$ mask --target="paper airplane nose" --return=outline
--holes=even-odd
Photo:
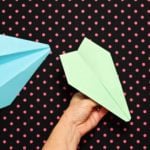
[[[0,35],[0,108],[6,107],[6,106],[10,105],[15,98],[19,93],[23,87],[28,81],[41,64],[46,58],[50,52],[50,48],[49,45],[30,41],[13,37],[8,36]]]
[[[60,56],[61,60],[67,79],[67,80],[70,85],[97,102],[98,103],[110,111],[117,116],[125,121],[130,121],[131,117],[123,92],[114,64],[110,53],[91,41],[89,39],[85,38],[79,47],[78,51],[71,52]]]

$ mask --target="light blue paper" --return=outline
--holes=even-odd
[[[6,106],[10,105],[19,93],[23,87],[28,81],[41,64],[46,58],[50,52],[50,48],[48,44],[44,44],[30,41],[13,37],[8,36],[0,35],[0,108],[6,107]]]

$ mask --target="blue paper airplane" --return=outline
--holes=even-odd
[[[45,44],[31,41],[9,36],[1,35],[0,36],[0,108],[6,107],[6,106],[10,105],[19,93],[23,87],[28,81],[41,64],[46,58],[50,52],[50,48],[48,44]]]

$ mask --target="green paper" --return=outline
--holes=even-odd
[[[67,78],[68,84],[75,88],[104,107],[110,111],[117,116],[125,121],[130,121],[131,117],[123,92],[114,64],[110,53],[90,40],[86,38],[85,37],[77,51],[76,51],[61,55],[60,54],[61,62],[62,64]]]

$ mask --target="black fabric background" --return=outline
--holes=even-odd
[[[149,120],[149,103],[147,87],[148,83],[148,8],[148,1],[137,0],[133,1],[125,0],[114,1],[110,0],[106,1],[102,0],[88,1],[74,1],[70,0],[66,1],[31,0],[27,1],[10,1],[0,0],[0,33],[49,44],[51,48],[52,52],[43,63],[10,106],[0,110],[0,149],[25,149],[40,149],[59,119],[63,112],[67,107],[73,93],[76,91],[67,84],[62,67],[60,63],[59,56],[61,53],[76,50],[85,36],[92,40],[106,49],[111,53],[124,90],[129,108],[133,119],[128,123],[126,123],[110,113],[98,124],[98,126],[85,136],[82,139],[79,145],[79,149],[85,150],[92,149],[96,150],[103,149],[107,149],[111,150],[118,149],[124,150],[131,149],[139,150],[143,149],[145,150],[149,148],[150,139]],[[15,25],[15,21],[19,21],[19,25]],[[72,25],[68,25],[68,21],[72,21]],[[14,13],[17,8],[20,13]],[[118,30],[116,32],[113,28],[118,27]],[[75,19],[74,15],[77,15],[79,19]],[[118,19],[115,19],[114,15],[118,15]],[[62,27],[65,27],[65,31],[61,31]],[[105,31],[101,31],[102,27],[105,27]],[[71,33],[73,37],[69,37],[68,33]],[[66,7],[61,7],[63,2]],[[61,15],[66,15],[64,20]],[[121,25],[121,21],[124,21],[124,25]],[[78,31],[75,31],[75,27],[78,27]],[[92,18],[87,19],[90,14]],[[93,13],[96,8],[97,13]],[[120,13],[123,8],[124,13]],[[112,13],[107,13],[109,9]],[[8,17],[12,14],[12,19]],[[32,21],[32,25],[30,25],[29,21]],[[94,21],[98,21],[98,24],[94,23]],[[65,43],[61,40],[65,38]],[[84,9],[85,13],[80,12]],[[39,15],[38,19],[34,16]],[[39,85],[40,90],[36,89]],[[60,23],[57,25],[56,20]],[[25,15],[25,19],[21,16]],[[46,83],[42,83],[45,79]],[[5,94],[9,94],[8,90]],[[109,20],[112,23],[109,25]],[[57,8],[59,12],[55,11]],[[138,24],[135,23],[136,20]],[[68,47],[70,45],[73,47]]]

